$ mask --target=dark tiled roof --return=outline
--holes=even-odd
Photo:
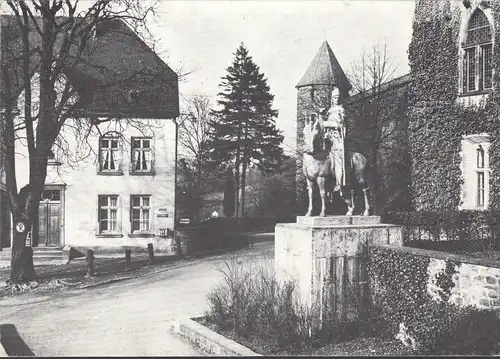
[[[382,84],[377,92],[379,94],[383,93],[386,91],[400,87],[408,84],[412,82],[411,74],[407,74],[389,81]],[[350,104],[358,101],[364,98],[368,98],[374,95],[375,93],[372,88],[364,92],[360,92],[350,97],[346,100],[347,104]]]
[[[92,114],[104,116],[155,118],[170,118],[177,117],[179,113],[178,82],[177,74],[153,51],[121,20],[107,20],[100,23],[95,37],[89,42],[82,61],[75,66],[68,65],[65,69],[65,74],[78,91],[80,98],[79,110],[84,114]],[[1,86],[2,97],[16,97],[22,89],[22,74],[19,61],[15,61],[21,49],[20,33],[13,17],[2,15],[0,19],[2,67],[8,68],[8,75],[4,74],[2,84],[11,81],[11,94],[5,86]],[[30,32],[30,47],[35,48],[42,42],[34,27]],[[33,55],[31,72],[35,72],[39,64],[37,56]],[[60,43],[55,45],[57,51]]]
[[[324,41],[310,65],[296,87],[299,87],[311,85],[334,85],[348,91],[351,87],[346,76],[328,43]]]

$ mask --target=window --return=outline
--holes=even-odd
[[[482,208],[485,204],[485,158],[484,160],[485,155],[484,150],[480,144],[476,151],[477,156],[476,161],[476,165],[477,187],[477,206]]]
[[[110,234],[119,232],[118,204],[118,195],[99,195],[98,200],[98,205],[99,209],[98,213],[99,229],[99,233],[104,234],[110,233]]]
[[[101,137],[99,144],[99,155],[100,159],[99,164],[101,172],[120,172],[121,170],[120,152],[119,145],[119,135],[114,135],[109,134]]]
[[[137,232],[150,232],[150,208],[150,195],[131,195],[131,225],[132,233]]]
[[[489,161],[489,156],[488,154],[490,143],[488,134],[466,135],[462,141],[462,173],[463,177],[462,190],[462,203],[459,209],[478,210],[483,210],[488,208],[489,196],[489,180],[490,176]]]
[[[463,46],[462,71],[462,93],[465,94],[492,89],[492,33],[490,24],[485,14],[478,8],[470,18],[465,42]]]
[[[44,190],[41,194],[41,199],[42,201],[46,200],[53,201],[60,201],[61,199],[60,190]]]
[[[153,171],[153,164],[151,142],[152,142],[151,138],[135,138],[133,137],[131,141],[132,145],[131,164],[131,172],[140,173],[149,173]]]

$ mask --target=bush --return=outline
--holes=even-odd
[[[426,249],[435,250],[454,250],[481,251],[497,247],[500,243],[500,212],[495,210],[481,211],[471,211],[437,212],[388,212],[382,215],[384,223],[390,223],[405,226],[404,239],[405,245]]]
[[[277,281],[272,270],[256,266],[233,258],[230,262],[225,262],[222,268],[218,268],[223,275],[223,282],[208,294],[209,310],[206,314],[207,320],[215,324],[224,331],[231,331],[243,338],[256,337],[281,347],[288,346],[299,348],[312,343],[312,325],[315,311],[302,303],[298,296],[296,283],[290,281],[283,283]]]
[[[498,352],[498,344],[500,340],[500,333],[497,328],[500,322],[495,312],[491,310],[481,310],[471,306],[461,307],[448,302],[453,284],[452,278],[456,270],[455,264],[451,261],[446,261],[446,269],[436,278],[441,300],[437,301],[428,294],[427,285],[429,279],[428,268],[430,260],[428,256],[422,256],[381,247],[371,247],[368,265],[372,303],[374,311],[378,315],[379,331],[387,335],[400,337],[404,343],[406,339],[412,338],[416,352],[430,354],[492,354]],[[401,335],[401,325],[407,328],[406,333]]]

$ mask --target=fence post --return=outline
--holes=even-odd
[[[153,245],[152,243],[148,243],[147,247],[148,249],[149,258],[149,262],[150,264],[154,262],[154,250]]]
[[[126,266],[126,270],[130,270],[131,268],[131,249],[126,249],[125,252]]]
[[[89,278],[94,276],[94,262],[95,258],[94,255],[94,251],[90,249],[90,250],[87,251],[86,256],[87,268],[87,272],[86,277],[90,277]]]

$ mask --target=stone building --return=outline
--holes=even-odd
[[[442,0],[417,0],[415,8],[412,38],[409,49],[409,61],[413,79],[412,88],[412,100],[409,107],[409,140],[412,169],[412,195],[413,205],[416,210],[439,211],[468,210],[482,210],[499,208],[499,168],[498,135],[500,130],[499,117],[498,75],[500,71],[500,54],[495,43],[498,33],[500,3],[496,1],[466,0],[462,1]]]
[[[406,114],[408,93],[411,77],[407,75],[384,84],[377,89],[351,95],[352,86],[326,40],[322,45],[305,73],[297,85],[297,130],[296,137],[297,163],[296,190],[300,208],[306,208],[307,193],[305,180],[302,173],[303,131],[305,120],[320,116],[321,110],[331,107],[331,97],[332,91],[335,87],[339,89],[341,103],[345,108],[347,132],[346,148],[351,151],[356,151],[365,155],[370,162],[378,164],[376,170],[380,177],[377,192],[380,204],[374,209],[378,212],[392,208],[407,208],[407,194],[402,192],[407,189],[409,180],[408,170],[398,159],[406,157],[399,152],[407,148],[405,130],[407,126],[407,119]],[[370,134],[369,126],[374,117],[372,108],[376,102],[382,108],[377,113],[377,118],[381,131],[387,131],[390,127],[391,133],[375,144]],[[331,210],[338,208],[343,203],[336,203]]]
[[[60,248],[64,246],[99,247],[146,246],[148,242],[154,242],[156,248],[170,250],[174,230],[177,132],[175,120],[179,113],[178,84],[177,74],[124,23],[116,19],[101,23],[91,44],[93,51],[87,61],[96,66],[82,66],[64,74],[77,91],[79,118],[68,119],[61,131],[61,140],[53,147],[48,167],[45,189],[41,195],[37,222],[31,229],[31,243],[33,247],[47,247]],[[29,170],[28,151],[22,138],[16,141],[16,173],[18,189],[27,184]],[[2,36],[2,50],[11,49],[20,39],[10,18],[2,16],[2,35],[10,32],[10,36]],[[109,121],[97,124],[87,133],[78,130],[80,118]],[[2,246],[9,247],[12,235],[5,223],[2,229]],[[19,108],[23,109],[23,88],[8,91],[18,97]],[[38,76],[36,68],[31,75],[34,81]],[[33,35],[33,47],[39,39]]]
[[[383,116],[389,119],[386,124],[396,124],[398,128],[379,151],[377,163],[380,203],[379,210],[409,209],[421,211],[483,210],[500,208],[500,161],[499,142],[500,94],[496,86],[500,72],[500,49],[495,45],[500,17],[500,2],[485,0],[416,0],[413,21],[413,32],[408,54],[411,73],[385,84],[376,94],[372,91],[348,96],[349,86],[338,62],[325,42],[297,87],[297,151],[300,165],[302,144],[301,134],[305,117],[317,115],[316,108],[329,106],[328,94],[334,86],[339,86],[348,119],[347,147],[365,154],[373,162],[373,148],[366,147],[371,135],[363,122],[370,122],[366,109],[377,98],[385,97],[385,103],[390,105]],[[305,187],[300,181],[300,166],[297,178],[297,191]],[[322,104],[313,107],[315,101]]]

